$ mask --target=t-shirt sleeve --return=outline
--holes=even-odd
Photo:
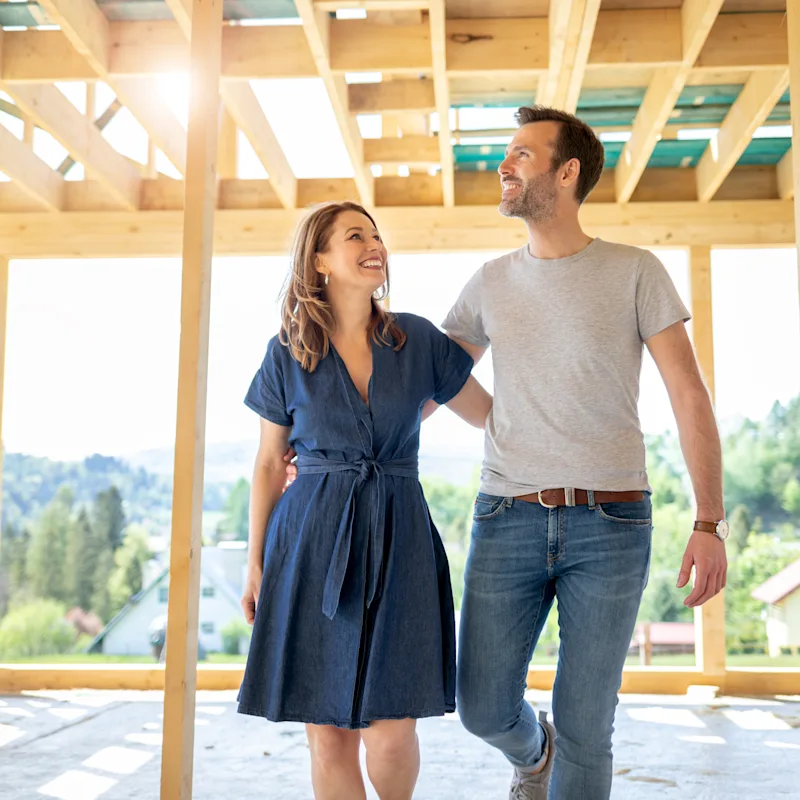
[[[482,297],[483,267],[471,277],[464,287],[459,297],[442,324],[443,328],[452,336],[467,342],[484,347],[489,347],[490,340],[486,333],[484,326],[482,308]]]
[[[254,377],[245,398],[245,404],[263,418],[278,425],[285,426],[292,426],[293,421],[287,410],[285,384],[281,360],[283,347],[280,343],[278,337],[274,337],[269,343],[263,362]]]
[[[691,317],[666,269],[659,259],[650,252],[645,252],[639,264],[636,288],[636,309],[640,338],[644,341],[679,321],[687,322]]]
[[[434,380],[434,391],[432,398],[438,405],[444,405],[459,393],[465,384],[471,373],[474,363],[470,355],[456,343],[432,324],[428,322],[430,335]]]

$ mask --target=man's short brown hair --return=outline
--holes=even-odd
[[[581,205],[598,182],[604,166],[604,147],[590,126],[573,115],[556,109],[540,106],[520,107],[516,114],[516,121],[521,126],[531,123],[552,121],[560,124],[559,134],[555,144],[551,167],[554,171],[571,159],[577,159],[580,163],[580,172],[575,191],[576,200]]]

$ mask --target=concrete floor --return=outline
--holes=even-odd
[[[651,800],[671,797],[698,800],[800,798],[800,696],[763,700],[734,698],[642,696],[623,695],[616,717],[614,800]],[[40,693],[0,697],[0,796],[4,800],[29,800],[51,797],[61,800],[158,800],[162,699],[160,693],[81,691]],[[275,725],[235,714],[234,693],[199,693],[197,702],[194,796],[197,800],[311,800],[308,757],[302,725]],[[419,728],[424,764],[415,797],[419,800],[506,800],[510,769],[502,757],[462,730],[456,715],[421,722]],[[549,694],[533,692],[528,697],[537,708],[550,708]]]

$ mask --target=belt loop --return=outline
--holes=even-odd
[[[568,507],[575,507],[576,503],[575,492],[575,488],[564,488],[565,500],[565,505]]]
[[[591,510],[594,510],[596,506],[595,499],[595,495],[594,490],[587,490],[587,499],[588,505]]]

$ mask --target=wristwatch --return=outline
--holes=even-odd
[[[710,533],[714,535],[721,540],[724,541],[728,538],[729,532],[729,525],[725,519],[714,522],[695,521],[694,526],[694,530]]]

